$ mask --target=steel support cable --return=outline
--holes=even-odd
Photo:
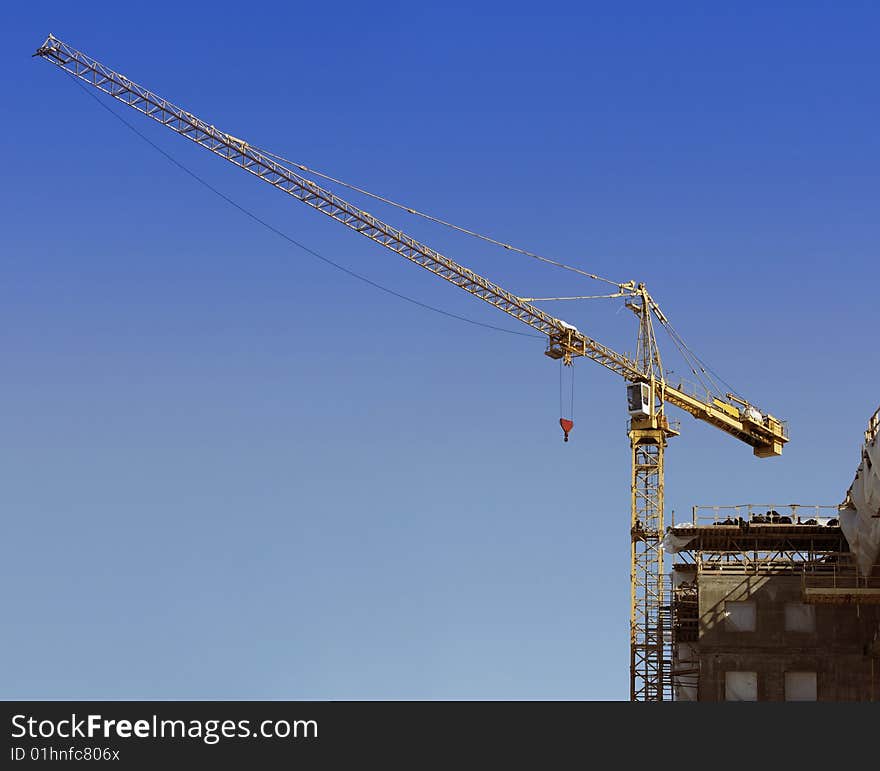
[[[709,394],[714,394],[719,397],[723,396],[719,383],[723,383],[727,387],[728,391],[735,394],[736,390],[720,376],[690,348],[659,307],[654,299],[650,297],[650,304],[655,316],[681,354],[692,373]],[[700,373],[706,376],[705,381]]]
[[[250,144],[254,149],[263,154],[281,162],[290,164],[299,169],[388,205],[424,219],[478,239],[556,267],[602,282],[621,288],[631,288],[635,286],[634,281],[618,282],[512,245],[415,209],[329,175],[255,145]]]
[[[720,387],[721,383],[727,388],[729,393],[737,395],[738,391],[728,382],[716,372],[689,347],[667,319],[661,323],[667,330],[673,340],[678,339],[683,347],[688,351],[702,371],[713,383],[718,389],[718,395],[722,396],[722,390]]]
[[[698,358],[677,333],[667,327],[667,332],[670,338],[688,365],[692,373],[700,384],[705,388],[707,394],[712,394],[721,397],[721,389],[705,369]]]
[[[259,224],[300,249],[342,272],[388,294],[432,312],[477,326],[509,334],[543,340],[543,336],[512,330],[459,315],[422,302],[385,286],[336,262],[305,245],[274,226],[234,200],[194,172],[158,145],[79,82],[75,76],[63,69],[79,88],[155,150],[185,173],[232,206]]]
[[[678,338],[670,333],[669,337],[681,355],[689,369],[700,385],[709,393],[720,394],[720,390],[716,390],[714,384],[707,382],[703,378],[698,370],[702,370],[702,368],[689,351],[686,346],[683,345]]]

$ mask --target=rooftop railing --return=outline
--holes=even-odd
[[[673,526],[738,525],[742,522],[747,522],[751,525],[811,525],[834,526],[838,525],[838,505],[794,504],[742,504],[723,506],[693,506],[692,511],[692,519],[690,523],[676,523],[673,516]]]

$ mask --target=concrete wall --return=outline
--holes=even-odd
[[[880,626],[880,606],[815,605],[815,632],[786,631],[785,603],[801,603],[801,581],[798,576],[782,575],[749,576],[740,574],[714,574],[703,571],[699,577],[699,633],[698,652],[700,663],[699,700],[704,701],[725,700],[725,676],[727,671],[753,671],[757,673],[757,700],[785,700],[785,672],[816,672],[817,699],[828,701],[867,700],[880,701],[880,657],[870,655],[870,647]],[[731,631],[724,603],[732,601],[751,601],[755,603],[755,631]]]

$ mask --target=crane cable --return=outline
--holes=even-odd
[[[575,369],[573,364],[565,364],[561,358],[559,361],[559,412],[561,417],[566,417],[573,421],[574,419],[574,371]],[[570,378],[565,378],[564,374],[566,370],[570,370],[571,374]],[[568,380],[567,385],[564,380]]]
[[[635,282],[618,282],[515,246],[450,222],[418,210],[316,170],[254,145],[248,145],[253,149],[278,161],[289,164],[303,171],[366,196],[373,199],[429,221],[503,248],[571,272],[618,287],[622,291],[635,288]],[[591,297],[577,298],[547,298],[550,299],[595,299]]]
[[[561,358],[559,364],[559,424],[563,431],[564,438],[564,442],[568,442],[570,433],[574,427],[574,366],[572,361],[567,363]],[[564,380],[566,379],[564,374],[566,370],[571,370],[571,375],[568,383],[569,389],[569,397],[567,405],[564,396]]]
[[[722,390],[719,385],[719,381],[726,386],[730,395],[736,395],[737,391],[697,355],[686,343],[683,338],[672,325],[653,297],[647,294],[647,301],[651,310],[660,324],[666,331],[670,338],[694,376],[707,391],[707,395],[722,396]]]
[[[719,385],[724,384],[730,393],[737,395],[738,391],[719,375],[707,364],[686,344],[684,340],[665,317],[659,320],[670,338],[685,360],[694,375],[707,390],[708,392],[720,397],[723,392]],[[705,374],[705,380],[700,373]]]

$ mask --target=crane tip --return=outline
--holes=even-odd
[[[55,44],[59,42],[57,38],[50,32],[48,36],[43,43],[37,50],[33,55],[36,56],[41,55],[42,53],[55,47]]]

